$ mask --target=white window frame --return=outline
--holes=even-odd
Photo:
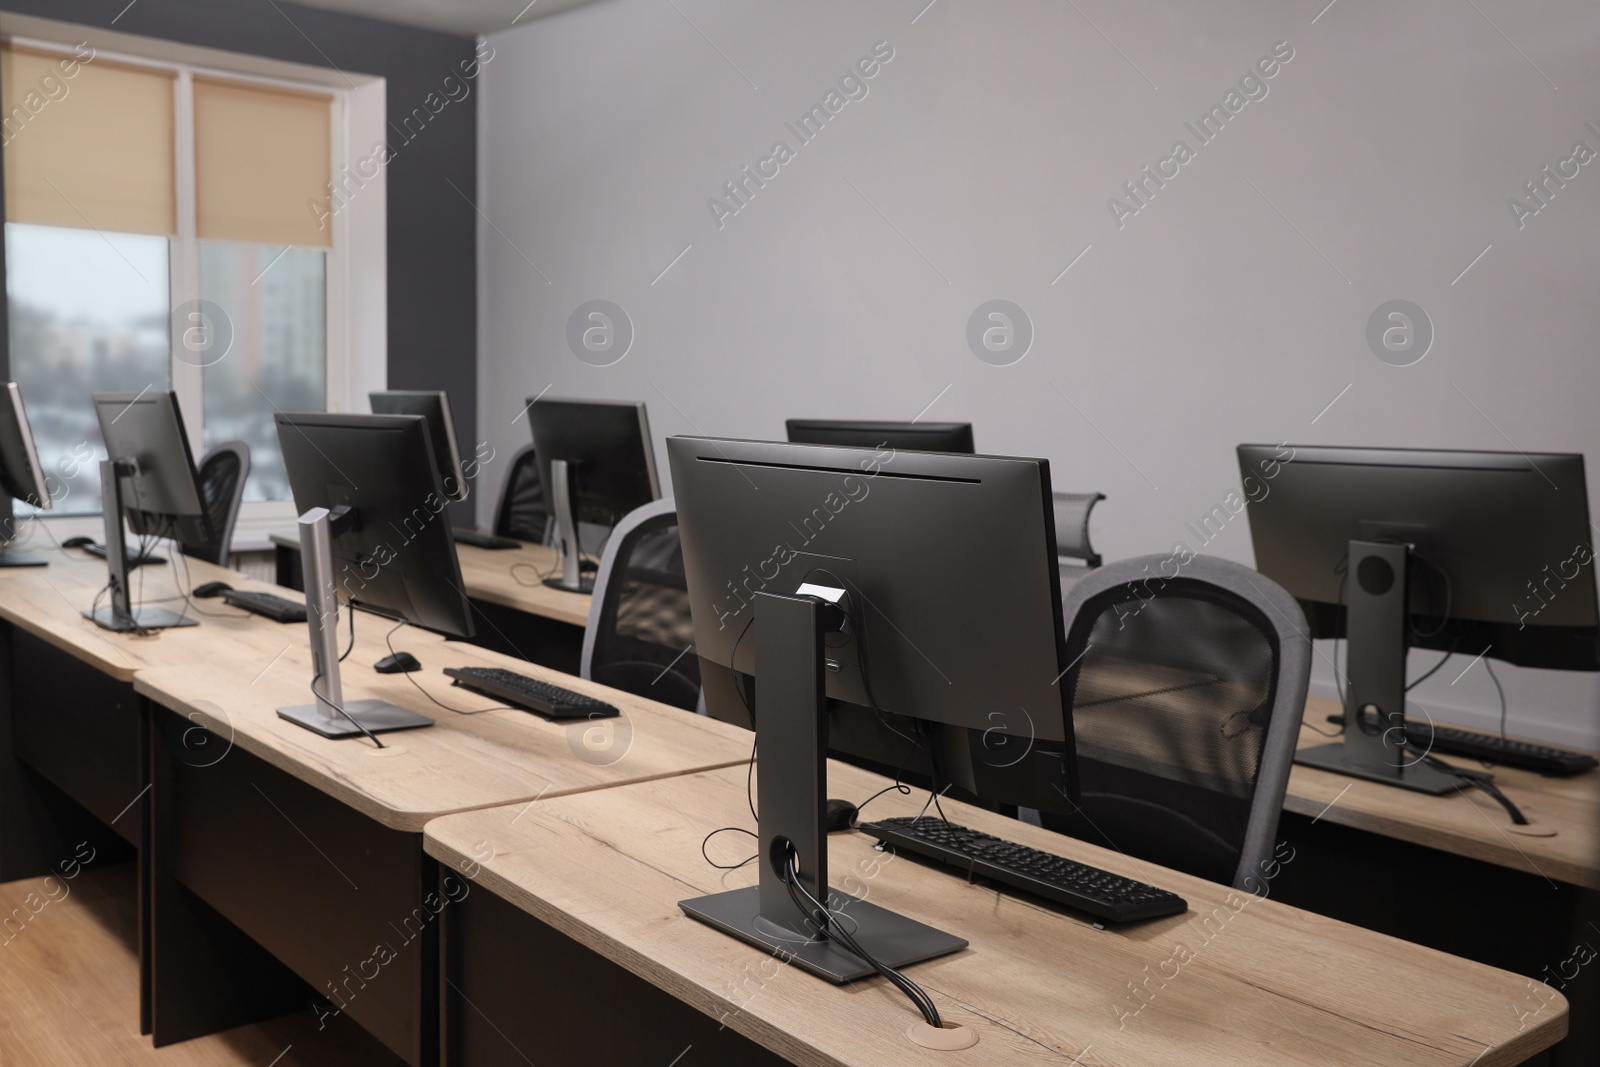
[[[193,81],[198,76],[257,86],[330,95],[330,177],[346,173],[349,162],[361,154],[353,146],[385,139],[385,79],[98,31],[84,27],[29,18],[0,17],[0,36],[19,47],[68,54],[85,39],[95,48],[95,58],[173,73],[177,232],[169,238],[169,307],[199,298],[199,246],[196,218]],[[368,391],[387,387],[386,174],[382,171],[330,217],[331,239],[325,254],[325,404],[328,411],[366,411]],[[295,515],[291,501],[245,502],[234,531],[234,550],[267,548],[267,534],[292,527]],[[202,369],[170,355],[171,384],[185,413],[191,447],[197,459],[203,454],[204,406]],[[96,514],[54,518],[41,516],[58,538],[81,534],[97,537],[103,530],[103,516]]]

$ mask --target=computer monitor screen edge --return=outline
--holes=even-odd
[[[966,422],[941,422],[816,419],[788,419],[785,424],[787,439],[790,443],[800,443],[875,448],[886,445],[902,450],[942,451],[971,454],[976,452],[971,424]]]
[[[470,486],[464,470],[459,443],[454,427],[448,396],[445,391],[405,390],[382,390],[369,393],[369,401],[374,414],[409,414],[423,416],[427,421],[435,458],[439,465],[442,490],[452,501],[461,502],[469,498]]]
[[[0,402],[0,484],[12,499],[39,510],[51,510],[54,502],[40,462],[20,388],[15,381],[5,384],[6,399]],[[14,514],[0,533],[0,567],[44,566],[48,562],[45,558],[12,550],[11,546],[18,541],[18,524]]]

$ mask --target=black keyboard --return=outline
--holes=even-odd
[[[165,557],[152,553],[148,553],[141,555],[125,554],[125,562],[127,569],[133,569],[145,564],[155,565],[167,563]],[[78,546],[87,554],[103,559],[108,557],[107,550],[104,545],[96,542]]]
[[[282,623],[295,623],[307,621],[307,610],[305,604],[262,592],[229,590],[222,593],[221,598],[228,604]]]
[[[1599,764],[1595,758],[1588,755],[1517,740],[1444,726],[1408,721],[1406,725],[1407,740],[1414,746],[1440,754],[1457,755],[1505,766],[1531,770],[1548,776],[1563,777],[1575,775],[1593,769]]]
[[[860,825],[862,831],[887,845],[1027,892],[1112,922],[1123,922],[1185,912],[1187,904],[1183,898],[1162,889],[932,817],[886,819]]]
[[[486,533],[468,527],[451,527],[455,542],[490,550],[508,550],[522,547],[523,542]]]
[[[553,720],[593,719],[614,717],[620,714],[617,708],[603,701],[507,670],[496,668],[464,667],[444,669],[444,674],[453,679],[455,685],[507,702]]]

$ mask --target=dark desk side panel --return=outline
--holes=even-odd
[[[422,852],[420,835],[393,831],[254,756],[235,747],[213,765],[202,767],[173,762],[174,874],[179,881],[306,981],[329,1004],[305,1010],[342,1011],[411,1064],[430,1063],[437,1047],[437,914],[445,905],[433,892],[436,866]],[[325,741],[329,744],[364,744],[360,741]]]
[[[655,1064],[661,1067],[776,1067],[787,1062],[734,1031],[527,914],[475,884],[465,898],[446,911],[446,981],[442,991],[446,1029],[443,1061],[475,1067],[525,1067],[530,1061],[542,1067],[612,1067],[619,1064]]]
[[[130,684],[119,682],[36,637],[13,627],[11,660],[12,735],[16,757],[120,835],[130,846],[139,844],[145,775],[140,756],[140,717],[137,698]]]

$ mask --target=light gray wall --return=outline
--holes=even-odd
[[[602,0],[489,38],[498,55],[482,76],[480,412],[484,435],[505,455],[528,440],[522,406],[534,393],[647,400],[655,433],[775,437],[786,416],[970,419],[981,451],[1049,457],[1057,487],[1106,491],[1094,538],[1108,558],[1171,550],[1192,521],[1241,487],[1232,447],[1243,441],[1579,451],[1599,459],[1600,159],[1587,165],[1519,228],[1507,200],[1583,141],[1599,152],[1600,7],[1576,0],[1376,3],[1369,0],[1173,3],[811,0],[781,4],[726,0]],[[1600,688],[1592,675],[1502,669],[1515,732],[1600,746]],[[626,358],[604,368],[579,361],[565,341],[570,313],[593,298],[622,306],[636,334]],[[1019,304],[1037,333],[1027,356],[1009,367],[980,362],[967,343],[968,316],[991,298]],[[1419,304],[1436,333],[1426,357],[1406,367],[1380,361],[1366,340],[1368,316],[1392,298]],[[1482,726],[1494,722],[1495,690],[1480,664],[1452,684],[1454,665],[1412,694],[1431,713]],[[894,55],[805,146],[788,128],[881,41]],[[1188,129],[1281,41],[1294,54],[1205,146]],[[721,226],[707,202],[783,139],[796,155]],[[1135,215],[1116,220],[1107,202],[1184,139],[1196,153]],[[1250,563],[1250,538],[1242,515],[1204,550]],[[1319,655],[1316,687],[1331,694],[1329,662]]]

